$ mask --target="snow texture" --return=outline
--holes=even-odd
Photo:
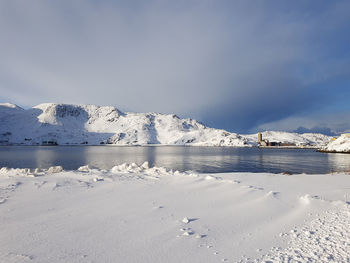
[[[181,145],[204,146],[234,146],[238,147],[249,146],[257,146],[257,134],[245,136],[219,129],[209,128],[194,119],[181,119],[175,115],[171,114],[122,112],[115,107],[88,105],[77,105],[50,103],[41,104],[27,110],[12,104],[5,103],[0,105],[0,144],[5,145],[17,144],[26,145],[56,144],[63,145],[75,145],[79,144],[96,145],[104,144],[121,145]],[[299,145],[306,144],[317,146],[329,143],[330,137],[319,134],[300,134],[281,132],[264,132],[264,139],[275,141],[294,143]]]
[[[325,147],[321,150],[332,152],[349,153],[350,153],[350,136],[348,135],[343,135],[331,142]]]
[[[260,259],[254,262],[258,262],[262,261],[267,262],[325,262],[350,262],[350,232],[347,227],[350,225],[350,212],[349,208],[344,210],[334,211],[328,211],[322,216],[313,220],[307,225],[293,229],[290,233],[285,233],[281,236],[289,236],[288,247],[284,249],[276,247],[271,250],[269,254],[265,255]]]
[[[319,175],[297,175],[238,173],[206,174],[173,171],[163,167],[149,167],[148,163],[118,165],[109,170],[99,170],[84,166],[75,171],[66,171],[56,167],[45,170],[0,168],[0,262],[171,262],[349,262],[350,228],[350,212],[349,175],[342,173]]]

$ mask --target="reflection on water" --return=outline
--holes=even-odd
[[[10,167],[47,168],[54,165],[60,165],[67,169],[76,169],[81,166],[88,164],[93,167],[108,169],[118,164],[134,162],[140,164],[147,160],[151,166],[161,166],[182,171],[189,170],[212,173],[219,172],[265,172],[280,173],[286,171],[293,173],[328,173],[334,171],[350,171],[350,154],[328,154],[316,152],[315,150],[297,149],[270,149],[248,148],[214,147],[182,147],[174,146],[124,147],[102,146],[62,146],[57,147],[31,146],[13,146],[9,147],[0,147],[0,167],[5,166]]]
[[[328,160],[329,163],[332,164],[331,171],[345,171],[350,172],[350,154],[327,154]]]

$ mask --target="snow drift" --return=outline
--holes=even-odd
[[[349,175],[344,173],[317,175],[297,175],[237,173],[207,174],[173,171],[164,167],[149,167],[148,163],[141,164],[120,164],[108,170],[93,169],[85,165],[74,171],[64,171],[60,166],[47,169],[0,169],[0,262],[75,262],[167,262],[171,263],[235,262],[349,262],[350,211],[349,196]]]

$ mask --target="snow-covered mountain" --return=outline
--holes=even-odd
[[[344,134],[335,140],[330,142],[326,147],[322,148],[323,151],[332,152],[350,153],[350,135],[348,134]]]
[[[26,110],[12,104],[5,103],[0,105],[0,144],[13,144],[36,145],[55,143],[62,145],[82,144],[95,145],[103,144],[126,145],[145,145],[150,144],[173,145],[223,146],[257,146],[257,135],[242,135],[208,127],[193,119],[181,119],[175,115],[170,115],[155,113],[136,113],[122,112],[111,106],[79,105],[48,103],[38,105],[30,109]],[[297,144],[324,145],[330,141],[330,137],[319,134],[300,134],[281,132],[267,132],[262,135],[271,141],[289,142]]]
[[[103,107],[92,105],[75,105],[47,103],[39,105],[27,110],[11,104],[0,104],[0,142],[3,144],[20,144],[33,145],[51,142],[56,142],[60,145],[71,144],[87,144],[91,145],[104,144],[129,145],[163,144],[166,145],[197,145],[220,146],[242,146],[246,145],[246,140],[238,134],[232,133],[222,130],[209,128],[200,123],[195,120],[189,119],[181,119],[175,115],[169,115],[154,113],[124,113],[113,107]]]

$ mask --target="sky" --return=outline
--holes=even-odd
[[[0,1],[0,102],[10,102],[26,108],[45,102],[106,105],[112,105],[123,111],[173,113],[183,117],[191,117],[213,127],[241,133],[249,133],[262,130],[311,131],[332,134],[350,130],[350,1],[272,1],[190,0],[164,1],[158,0],[122,1],[102,0],[20,1]]]

